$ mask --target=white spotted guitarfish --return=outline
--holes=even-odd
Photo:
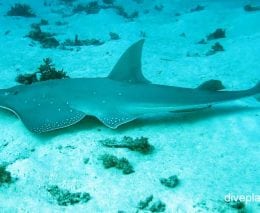
[[[202,109],[217,103],[258,95],[260,92],[260,83],[253,87],[247,90],[235,91],[224,91],[221,82],[216,80],[210,80],[203,83],[198,88],[187,88],[154,84],[147,80],[142,73],[141,64],[142,49],[144,40],[140,40],[128,48],[120,58],[108,76],[103,78],[82,78],[51,80],[34,83],[30,85],[20,85],[9,88],[0,90],[0,107],[7,109],[15,113],[29,130],[36,133],[42,133],[70,126],[80,121],[87,115],[97,117],[104,124],[108,127],[114,129],[123,124],[148,114],[156,114],[159,112],[188,112]]]

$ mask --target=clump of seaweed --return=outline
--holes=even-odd
[[[88,164],[90,159],[87,157],[83,159],[83,163],[86,164]]]
[[[114,167],[120,170],[122,170],[123,174],[130,174],[134,172],[133,166],[130,163],[126,158],[117,158],[116,156],[108,154],[103,154],[100,159],[103,161],[103,165],[106,169]]]
[[[135,11],[130,14],[128,14],[122,6],[116,5],[118,6],[113,6],[113,7],[116,11],[117,14],[127,19],[132,20],[138,17],[139,15],[138,11]]]
[[[164,212],[166,209],[166,204],[163,202],[159,200],[152,203],[151,203],[153,199],[153,195],[151,195],[146,198],[146,199],[142,201],[142,200],[138,203],[137,207],[138,209],[143,211],[143,210],[151,212]]]
[[[57,26],[63,26],[68,24],[68,22],[58,21],[56,21],[55,24]]]
[[[68,46],[91,46],[91,45],[95,46],[99,46],[104,44],[104,42],[97,39],[85,39],[83,40],[79,39],[78,35],[75,35],[75,36],[74,40],[68,39],[66,40],[61,44],[63,47]]]
[[[159,200],[155,202],[154,202],[150,208],[149,207],[149,211],[154,212],[164,212],[166,209],[166,204],[163,202]]]
[[[95,14],[99,13],[99,11],[103,8],[99,5],[98,1],[92,1],[86,4],[80,4],[76,5],[73,9],[73,13],[78,13],[85,12],[87,14]]]
[[[196,12],[201,11],[205,9],[205,6],[197,5],[197,6],[191,9],[190,8],[190,12]]]
[[[173,188],[177,186],[179,184],[179,180],[177,176],[175,175],[173,175],[167,178],[160,178],[160,183],[165,186],[169,188]]]
[[[63,70],[56,70],[56,69],[53,63],[51,58],[47,58],[43,59],[43,61],[44,63],[38,68],[40,75],[39,81],[44,81],[52,79],[60,79],[69,78]]]
[[[106,169],[111,168],[116,166],[118,162],[118,158],[115,156],[107,154],[106,154],[102,156],[101,157],[102,162],[103,160],[103,165]]]
[[[188,57],[200,57],[200,54],[198,53],[193,53],[187,52],[186,55]]]
[[[108,4],[114,4],[115,0],[103,0],[103,3]]]
[[[59,46],[59,42],[54,36],[55,34],[47,32],[44,32],[42,31],[40,26],[38,25],[34,25],[33,27],[32,25],[32,30],[28,33],[27,37],[28,37],[35,41],[39,42],[42,46],[44,48],[55,48]]]
[[[197,44],[207,44],[206,40],[204,39],[202,39],[198,41]]]
[[[36,73],[28,74],[28,73],[26,74],[19,74],[15,79],[15,81],[21,84],[26,84],[26,85],[34,83],[38,81]]]
[[[246,207],[245,203],[239,200],[235,201],[233,201],[227,202],[228,206],[230,206],[232,208],[237,210],[242,213],[243,212],[245,212]]]
[[[154,149],[154,147],[148,143],[148,138],[144,137],[136,138],[135,139],[131,137],[125,136],[124,136],[122,140],[119,141],[115,139],[108,139],[100,140],[100,141],[104,146],[116,148],[127,148],[133,151],[135,151],[139,152],[143,154],[147,154],[151,153]]]
[[[7,16],[13,16],[30,17],[36,17],[35,13],[33,12],[31,7],[29,5],[25,4],[16,3],[15,5],[11,7],[9,11],[7,12]]]
[[[154,8],[156,11],[162,11],[164,7],[161,3],[160,5],[155,5]]]
[[[74,0],[58,0],[62,3],[67,5],[71,5],[76,1]]]
[[[65,206],[72,205],[80,203],[87,203],[91,198],[90,194],[85,192],[79,192],[73,193],[65,189],[62,189],[60,188],[56,185],[52,185],[48,187],[47,190],[57,202],[57,204],[61,206]]]
[[[81,13],[83,12],[87,14],[97,14],[102,9],[114,9],[118,15],[119,15],[127,19],[132,20],[137,17],[138,17],[139,13],[136,11],[130,14],[128,14],[122,6],[118,5],[114,5],[114,1],[111,1],[107,0],[104,5],[101,5],[97,2],[99,1],[92,1],[86,4],[84,4],[80,3],[75,6],[74,7],[72,11],[74,12],[72,13]]]
[[[217,42],[212,46],[212,50],[216,52],[220,51],[224,51],[224,49],[222,45],[218,42]]]
[[[36,23],[33,23],[31,26],[31,28],[34,28],[32,29],[37,28],[41,26],[45,26],[50,24],[49,23],[48,20],[44,19],[41,19],[40,22]]]
[[[139,201],[137,208],[142,210],[148,207],[150,203],[153,199],[153,195],[148,196],[145,200],[143,200]]]
[[[120,37],[117,33],[111,32],[108,34],[110,35],[110,39],[113,40],[119,40],[120,38]]]
[[[213,46],[212,44],[211,50],[209,50],[206,54],[206,56],[208,56],[216,54],[217,52],[221,52],[224,51],[224,47],[218,42],[216,42]]]
[[[207,34],[207,40],[212,40],[216,39],[225,38],[226,37],[225,32],[225,30],[221,28],[219,28],[214,31],[214,32],[209,34],[208,36]]]
[[[43,60],[43,64],[41,64],[36,72],[29,74],[21,74],[16,77],[16,82],[23,84],[31,84],[36,82],[49,80],[54,79],[62,79],[69,78],[66,73],[62,70],[57,70],[54,65],[51,58],[44,58]]]
[[[260,6],[253,6],[249,4],[248,4],[244,6],[244,10],[248,12],[251,12],[260,11]]]
[[[8,184],[12,183],[13,180],[12,179],[11,173],[8,171],[7,171],[5,166],[0,165],[0,186],[4,184]]]

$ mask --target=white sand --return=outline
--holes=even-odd
[[[116,130],[111,130],[96,121],[86,119],[78,125],[43,136],[39,136],[29,132],[13,114],[0,110],[0,163],[8,163],[7,169],[17,181],[10,185],[0,187],[0,212],[115,212],[122,210],[135,213],[138,202],[153,193],[155,201],[159,199],[166,204],[166,212],[237,212],[224,203],[224,196],[229,193],[236,195],[260,194],[260,171],[259,167],[260,153],[260,118],[259,103],[251,98],[214,107],[206,111],[178,116],[169,115],[161,117],[139,119]],[[142,30],[147,36],[143,54],[143,71],[146,77],[155,83],[193,87],[208,79],[221,79],[228,89],[243,89],[251,87],[259,81],[260,65],[259,61],[260,43],[260,12],[252,13],[245,13],[242,6],[249,1],[216,1],[212,3],[200,1],[206,8],[203,12],[187,13],[192,8],[197,5],[199,1],[189,4],[182,1],[145,1],[143,6],[134,3],[128,4],[120,0],[129,11],[139,10],[141,16],[130,23],[110,10],[102,10],[99,14],[87,16],[81,13],[64,19],[58,14],[50,13],[51,9],[64,9],[63,6],[42,7],[38,2],[22,1],[30,4],[40,17],[30,19],[4,16],[9,6],[18,1],[11,0],[1,5],[0,28],[1,40],[0,87],[5,88],[15,85],[14,78],[19,74],[35,71],[44,57],[52,57],[57,68],[63,68],[71,77],[96,77],[106,76],[124,50],[132,43],[139,39]],[[94,47],[83,47],[78,51],[67,51],[56,49],[42,49],[38,43],[31,47],[32,40],[24,37],[30,30],[30,24],[38,22],[41,18],[48,19],[51,24],[41,29],[56,33],[59,40],[72,39],[76,33],[82,38],[97,38],[105,41],[105,45]],[[103,147],[98,141],[107,138],[121,138],[126,135],[133,137],[148,137],[150,142],[155,148],[155,153],[146,156],[124,149],[111,149]],[[87,204],[78,204],[67,207],[58,206],[46,190],[47,185],[56,185],[74,192],[89,192],[92,198]],[[104,153],[110,153],[122,157],[127,157],[134,167],[135,173],[123,176],[121,171],[113,169],[105,170],[98,158]],[[219,27],[226,29],[227,38],[218,40],[225,47],[225,52],[207,57],[203,56],[210,48],[214,41],[202,46],[195,43]],[[174,189],[169,189],[160,184],[159,178],[177,174],[180,180],[180,185]],[[251,202],[246,205],[248,212],[260,212],[259,202]],[[109,41],[110,31],[120,34],[121,39],[117,41]],[[155,4],[164,4],[164,10],[159,12],[152,9]],[[67,21],[68,25],[58,27],[54,25],[55,21]],[[186,57],[187,52],[191,54],[199,53],[202,57]],[[87,156],[90,160],[87,165],[82,162]],[[150,14],[143,14],[144,9],[150,9]],[[181,12],[181,17],[174,16],[175,12]],[[185,33],[187,37],[180,37],[180,33]],[[11,30],[8,35],[3,35],[7,30]]]

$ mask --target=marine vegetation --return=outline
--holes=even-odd
[[[132,20],[138,17],[139,15],[138,11],[135,11],[131,13],[130,14],[126,12],[124,8],[121,6],[114,6],[113,8],[115,9],[117,14],[127,19]]]
[[[249,4],[248,4],[244,6],[244,10],[248,12],[251,12],[260,11],[260,6],[253,6]]]
[[[101,0],[104,2],[102,3],[109,4],[114,4],[115,0]]]
[[[138,209],[144,210],[143,209],[147,208],[150,203],[153,199],[153,195],[148,196],[145,200],[143,200],[139,201],[137,208],[138,206]]]
[[[103,165],[106,169],[114,167],[120,170],[122,170],[123,174],[130,174],[134,172],[133,166],[130,163],[127,159],[123,157],[124,158],[117,158],[116,156],[108,154],[105,154],[100,157],[100,158],[103,162]]]
[[[150,208],[149,207],[149,211],[154,212],[164,212],[166,209],[166,204],[163,202],[159,200],[155,202],[154,202]]]
[[[164,7],[161,3],[160,5],[155,5],[154,8],[156,11],[162,11]]]
[[[60,2],[68,5],[72,5],[76,0],[59,0]]]
[[[91,1],[90,3],[84,4],[80,3],[73,7],[73,14],[77,13],[81,13],[83,12],[87,14],[87,15],[92,14],[97,14],[102,9],[114,9],[117,14],[127,19],[129,19],[131,20],[138,17],[138,15],[139,15],[137,11],[135,11],[131,13],[130,14],[125,11],[124,7],[123,7],[119,5],[111,4],[100,5],[98,2],[99,1]]]
[[[239,200],[235,201],[226,202],[228,206],[232,208],[233,209],[235,209],[242,213],[245,212],[246,212],[246,207],[245,203]]]
[[[190,8],[190,12],[194,12],[201,11],[205,9],[205,6],[197,5],[197,6],[191,9]]]
[[[68,190],[59,188],[57,185],[52,185],[48,187],[47,186],[47,190],[57,202],[57,204],[61,206],[65,206],[77,204],[82,203],[87,203],[91,198],[90,194],[86,192],[77,192],[73,193]]]
[[[40,43],[43,48],[55,48],[59,46],[59,42],[54,36],[55,34],[47,32],[44,32],[42,31],[40,26],[38,25],[34,25],[33,24],[32,29],[28,34],[27,37],[31,38],[31,39]]]
[[[43,65],[42,63],[38,69],[39,74],[40,72],[40,76],[39,81],[44,81],[52,79],[63,79],[68,78],[67,74],[62,70],[56,70],[56,68],[55,68],[51,58],[47,58],[43,59]]]
[[[212,45],[211,50],[209,50],[206,54],[206,56],[208,56],[216,54],[217,52],[221,52],[224,51],[224,47],[218,42],[216,42],[216,43]]]
[[[38,81],[37,77],[37,73],[35,72],[36,73],[28,74],[29,73],[25,74],[19,74],[15,79],[15,81],[21,84],[30,84],[34,83]]]
[[[212,34],[211,32],[208,36],[207,34],[207,40],[212,40],[217,39],[224,38],[226,37],[225,30],[221,28],[216,29]]]
[[[104,146],[116,148],[127,148],[133,151],[135,151],[139,152],[143,154],[147,154],[151,153],[154,149],[154,147],[153,146],[149,144],[148,139],[149,138],[143,137],[133,139],[132,137],[124,136],[122,140],[119,141],[115,139],[106,139],[98,141],[101,142]]]
[[[175,175],[173,175],[167,178],[160,178],[160,183],[165,186],[169,188],[173,188],[177,186],[179,184],[179,180],[177,176]]]
[[[86,156],[83,160],[84,165],[85,164],[89,164],[88,163],[90,159],[87,157]]]
[[[13,180],[12,179],[11,173],[8,171],[7,171],[5,166],[0,165],[0,187],[4,184],[8,184],[12,183]]]
[[[204,39],[202,39],[198,41],[197,44],[207,44],[206,40]]]
[[[86,39],[82,40],[78,38],[80,37],[76,34],[74,40],[68,39],[64,41],[64,42],[60,45],[64,47],[65,46],[91,46],[89,45],[99,46],[103,44],[104,44],[104,42],[97,39]]]
[[[54,79],[62,79],[69,78],[66,73],[62,70],[57,70],[54,65],[51,58],[44,58],[43,60],[43,64],[41,64],[36,72],[29,74],[21,74],[16,77],[16,82],[23,84],[31,84],[36,82],[49,80]]]
[[[11,7],[9,11],[7,12],[7,16],[13,16],[30,17],[36,17],[35,13],[33,12],[31,7],[29,5],[25,4],[16,3],[15,5]]]
[[[99,13],[99,11],[103,8],[99,5],[98,1],[92,1],[86,4],[80,4],[76,5],[73,9],[73,13],[77,13],[84,12],[87,14],[95,14]]]
[[[31,26],[31,28],[37,28],[41,26],[44,26],[49,25],[49,21],[45,19],[41,19],[40,22],[36,23],[33,23]]]
[[[110,35],[110,39],[113,40],[119,40],[120,38],[120,37],[117,33],[111,32],[108,34]]]
[[[142,201],[139,201],[138,206],[137,204],[137,208],[143,212],[143,211],[147,212],[145,211],[154,212],[164,212],[166,209],[166,204],[163,202],[159,200],[158,200],[154,202],[152,202],[153,200],[153,195],[148,196],[145,200]]]
[[[205,199],[198,202],[193,205],[195,212],[225,212],[232,213],[230,212],[243,213],[247,213],[248,211],[248,209],[246,207],[246,206],[245,202],[240,201],[239,199],[231,201],[225,199],[224,201],[220,200]]]

